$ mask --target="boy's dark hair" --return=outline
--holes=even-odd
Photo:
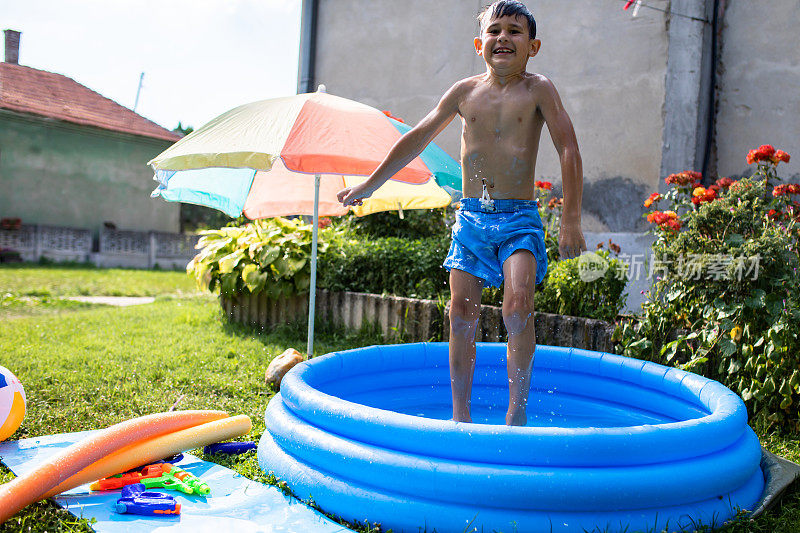
[[[530,39],[535,39],[536,35],[536,23],[532,14],[523,3],[517,0],[498,0],[484,8],[477,18],[482,29],[485,22],[492,18],[496,18],[506,16],[522,17],[527,20]]]

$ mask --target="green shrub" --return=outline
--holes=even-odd
[[[742,396],[755,419],[795,430],[799,428],[798,409],[800,398],[800,340],[797,329],[800,318],[800,293],[798,244],[800,235],[797,224],[799,204],[791,200],[791,194],[800,193],[800,186],[775,186],[777,161],[769,157],[770,147],[758,149],[764,154],[753,177],[733,182],[725,177],[709,188],[699,187],[691,173],[674,174],[666,179],[675,187],[664,197],[650,196],[656,202],[668,199],[673,211],[652,211],[647,219],[656,224],[657,239],[653,247],[658,275],[640,321],[622,326],[616,334],[620,353],[690,369],[720,381]]]
[[[319,259],[318,287],[335,291],[343,290],[421,298],[435,298],[447,289],[448,273],[441,267],[448,250],[450,239],[445,235],[413,240],[393,237],[368,239],[345,233],[341,233],[331,239],[328,247]]]
[[[310,282],[310,270],[312,227],[298,219],[291,220],[277,217],[257,221],[238,227],[224,227],[218,230],[210,230],[199,232],[202,236],[198,244],[200,251],[187,266],[187,273],[194,276],[200,288],[212,291],[219,287],[222,294],[228,296],[244,292],[254,293],[265,292],[271,299],[309,291]],[[322,237],[319,243],[319,250],[324,251],[326,244]]]
[[[360,217],[350,214],[332,221],[337,228],[359,235],[370,238],[396,237],[414,240],[439,235],[448,235],[453,215],[452,209],[440,208],[441,209],[415,210],[405,210],[402,219],[397,211],[380,212]]]
[[[180,203],[179,219],[182,232],[194,232],[202,230],[222,227],[230,224],[231,221],[236,220],[219,210],[200,205],[184,203]]]
[[[406,225],[401,224],[396,214],[387,213],[336,222],[320,231],[317,287],[333,291],[353,291],[446,301],[449,297],[448,273],[442,266],[450,245],[446,210],[405,212]],[[262,220],[241,226],[201,232],[200,252],[186,268],[202,288],[213,291],[218,287],[223,295],[264,292],[272,298],[307,292],[310,284],[311,227],[299,220],[275,218]],[[601,256],[612,268],[598,280],[581,280],[578,259],[559,262],[557,236],[560,220],[560,199],[552,198],[540,211],[545,229],[545,240],[549,262],[549,274],[537,291],[535,306],[540,311],[613,320],[624,302],[624,278],[617,275],[623,265],[604,251]],[[484,289],[483,304],[502,305],[502,289]],[[424,235],[418,238],[374,237],[374,233]],[[550,189],[542,182],[537,182],[538,194]]]
[[[627,282],[627,266],[619,259],[611,257],[611,251],[600,250],[574,258],[551,263],[548,268],[548,274],[540,289],[535,296],[535,304],[538,311],[564,315],[593,318],[609,321],[614,321],[622,308],[625,300],[624,290]],[[595,269],[587,268],[595,264]]]

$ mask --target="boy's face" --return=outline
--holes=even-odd
[[[474,39],[474,43],[477,54],[482,56],[489,67],[496,71],[503,72],[507,71],[524,70],[529,58],[535,56],[539,49],[541,44],[539,40],[530,38],[527,22],[523,17],[505,16],[488,20],[482,28],[480,37]]]

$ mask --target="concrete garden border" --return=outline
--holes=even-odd
[[[317,316],[334,324],[352,329],[359,329],[364,326],[375,325],[386,339],[399,338],[404,342],[413,342],[435,340],[449,340],[449,324],[447,308],[441,313],[437,301],[351,292],[336,292],[318,289],[316,298]],[[535,319],[538,343],[556,346],[565,346],[607,352],[614,351],[611,341],[614,325],[600,320],[535,312]],[[221,307],[231,322],[267,328],[300,320],[305,320],[308,312],[308,294],[298,295],[281,299],[270,299],[261,293],[256,295],[246,294],[238,295],[231,298],[220,296]],[[481,316],[476,337],[478,341],[493,342],[506,340],[500,307],[482,306]]]

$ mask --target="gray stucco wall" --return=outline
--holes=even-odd
[[[745,158],[748,151],[762,144],[770,144],[791,154],[793,158],[788,165],[780,164],[778,175],[796,180],[800,177],[800,53],[797,46],[797,32],[800,27],[800,0],[773,0],[769,2],[755,2],[747,0],[729,0],[724,17],[721,58],[716,133],[719,173],[724,176],[750,174],[753,169],[746,164]]]
[[[151,230],[173,232],[179,231],[179,205],[151,199],[148,194],[156,187],[146,162],[169,146],[171,142],[114,133],[0,110],[0,217],[18,217],[25,223],[84,228],[96,231],[107,221],[116,225],[118,229],[145,231]]]
[[[643,8],[634,19],[617,0],[543,0],[527,2],[536,18],[543,49],[529,64],[528,71],[543,73],[555,83],[575,127],[584,163],[585,185],[583,218],[586,231],[627,231],[641,228],[641,203],[650,191],[657,190],[661,159],[667,40],[665,13]],[[319,5],[315,80],[326,85],[329,93],[351,98],[392,112],[412,125],[418,122],[456,80],[485,71],[483,60],[475,54],[472,42],[477,33],[476,15],[487,1],[443,0],[323,0]],[[560,183],[560,166],[546,128],[542,138],[536,178]],[[434,141],[458,160],[461,125],[456,120]],[[666,0],[650,0],[653,6],[667,7]]]

